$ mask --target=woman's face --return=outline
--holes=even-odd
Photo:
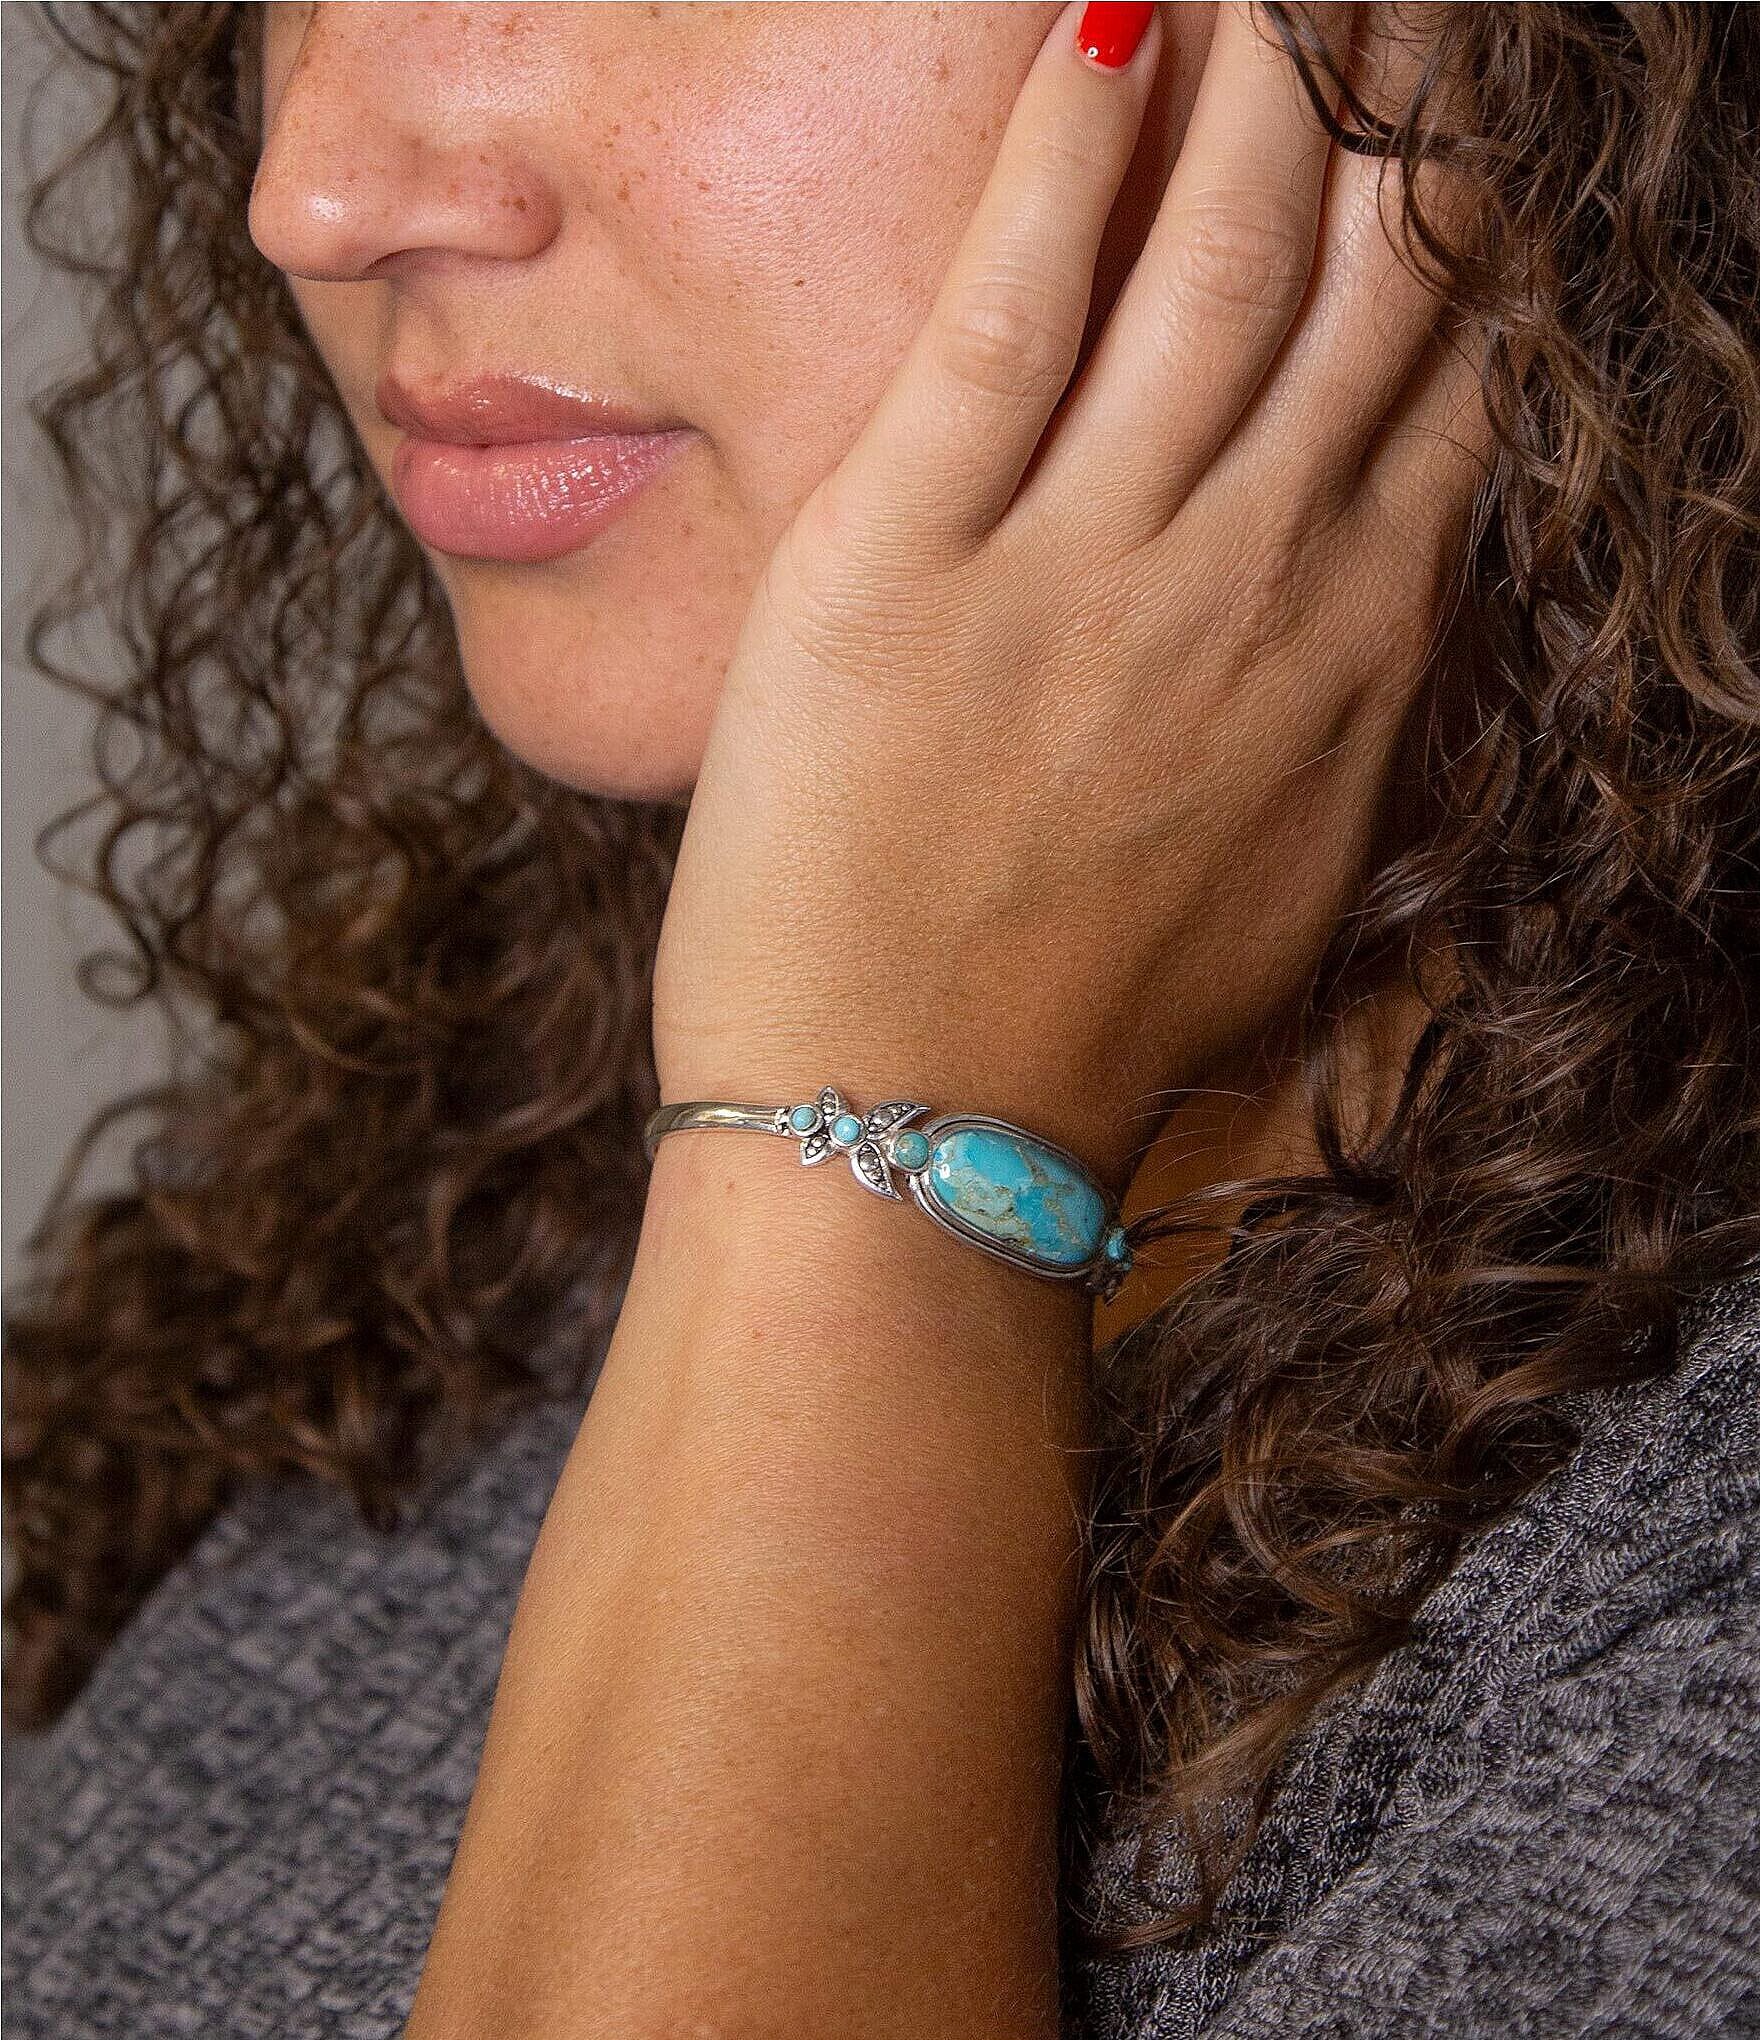
[[[265,8],[264,147],[249,210],[255,243],[283,271],[373,464],[422,544],[448,597],[473,698],[500,740],[537,768],[582,789],[644,799],[687,795],[744,611],[788,519],[857,435],[921,323],[992,166],[1016,91],[1059,8],[1057,4],[556,4],[508,6],[390,2]],[[1116,294],[1170,171],[1210,32],[1208,7],[1171,7],[1157,92],[1102,255],[1090,333]]]

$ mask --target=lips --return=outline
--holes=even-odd
[[[590,543],[693,436],[693,430],[622,404],[571,390],[537,377],[483,375],[418,393],[410,384],[388,374],[374,392],[380,413],[405,433],[392,456],[390,481],[400,510],[419,540],[436,550],[464,558],[527,563],[559,557]]]

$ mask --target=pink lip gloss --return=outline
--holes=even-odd
[[[438,551],[460,557],[528,563],[556,558],[587,545],[693,435],[684,429],[493,444],[462,444],[410,436],[400,442],[391,462],[391,483],[399,508],[418,539]]]

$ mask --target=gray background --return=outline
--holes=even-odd
[[[73,980],[76,958],[108,933],[108,917],[44,874],[31,847],[38,827],[91,788],[86,752],[91,716],[84,704],[25,666],[22,645],[33,589],[70,538],[53,474],[25,408],[31,393],[80,351],[80,308],[65,285],[42,271],[20,234],[25,105],[47,73],[46,89],[29,122],[33,153],[51,155],[78,115],[85,88],[30,6],[10,0],[0,7],[0,87],[4,126],[0,202],[5,217],[0,292],[0,402],[3,406],[3,494],[0,498],[0,572],[3,576],[3,680],[0,684],[0,872],[0,1067],[4,1080],[0,1149],[0,1244],[8,1283],[18,1274],[20,1245],[32,1229],[72,1141],[94,1108],[155,1073],[163,1039],[155,1016],[114,1014],[86,999]],[[122,1167],[120,1142],[95,1158],[87,1182],[113,1180]]]

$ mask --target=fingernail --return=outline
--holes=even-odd
[[[1102,68],[1119,69],[1126,65],[1138,47],[1154,10],[1153,4],[1141,4],[1139,0],[1097,0],[1090,0],[1081,17],[1077,33],[1078,50]]]

